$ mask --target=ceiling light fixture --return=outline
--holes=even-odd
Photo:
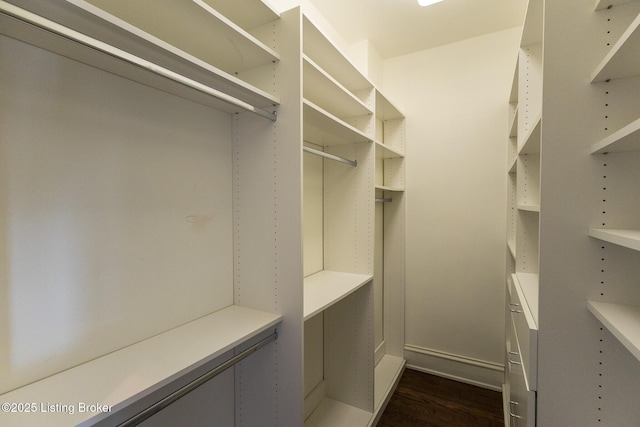
[[[418,0],[418,4],[421,6],[427,6],[444,1],[442,0]]]

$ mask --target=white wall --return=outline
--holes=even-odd
[[[408,364],[469,382],[498,388],[502,381],[504,331],[506,164],[505,136],[508,98],[515,65],[520,29],[515,28],[384,61],[384,93],[394,101],[407,117],[407,240],[406,339]]]

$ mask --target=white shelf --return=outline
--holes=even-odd
[[[636,120],[595,144],[591,148],[591,153],[596,154],[612,152],[640,151],[640,119],[636,119]]]
[[[517,158],[514,158],[511,162],[511,164],[508,169],[508,173],[510,174],[518,172],[517,171]]]
[[[232,1],[224,0],[200,0],[216,10],[224,16],[239,26],[247,32],[279,19],[278,13],[262,1],[250,0],[236,0]]]
[[[303,102],[303,140],[323,147],[335,145],[350,144],[358,142],[372,141],[370,137],[359,130],[306,99]]]
[[[387,146],[382,143],[375,141],[375,154],[377,158],[389,159],[390,158],[404,158],[404,154]]]
[[[517,207],[518,210],[531,212],[535,212],[539,213],[540,211],[540,205],[534,205],[518,204]]]
[[[540,43],[542,42],[543,28],[543,0],[528,0],[528,4],[521,39],[521,46],[526,46]]]
[[[538,326],[539,288],[539,278],[538,274],[517,272],[513,278],[515,286],[518,293],[523,292],[519,297],[521,302],[526,301],[527,309],[524,311],[526,316],[531,316],[532,324]]]
[[[404,188],[393,187],[378,185],[376,185],[375,188],[377,190],[387,191],[398,192],[403,192],[405,191]]]
[[[526,135],[525,134],[524,142],[520,148],[518,154],[533,154],[540,153],[541,133],[541,115],[539,114],[534,126],[530,129]]]
[[[640,359],[640,307],[618,304],[605,303],[592,301],[587,301],[587,308],[639,361]]]
[[[510,254],[513,259],[515,260],[516,258],[516,246],[515,241],[511,240],[508,240],[507,242],[507,246]]]
[[[631,3],[638,0],[596,0],[595,10],[601,10],[606,9],[610,7],[616,6],[624,4]]]
[[[371,281],[374,276],[368,275],[324,270],[304,278],[304,303],[303,316],[305,321],[343,299]]]
[[[518,94],[519,72],[519,62],[520,61],[516,60],[516,64],[512,81],[512,85],[509,98],[509,103],[512,104],[517,104],[518,102]]]
[[[592,75],[592,82],[599,82],[611,79],[625,78],[640,75],[640,62],[638,54],[640,51],[640,15],[638,15],[598,66]]]
[[[385,354],[375,367],[374,400],[375,416],[377,417],[386,406],[396,388],[405,367],[406,360],[401,357]]]
[[[303,57],[303,84],[304,98],[309,100],[335,115],[343,119],[353,117],[371,115],[372,111],[363,103],[330,75],[307,57]]]
[[[517,127],[518,121],[518,108],[516,107],[513,118],[512,119],[509,128],[509,137],[512,138],[517,137],[518,131],[518,125]]]
[[[380,91],[376,90],[375,93],[376,100],[375,103],[376,116],[384,121],[389,120],[400,119],[404,118],[404,115],[383,95]]]
[[[143,398],[163,386],[212,360],[280,322],[283,316],[234,305],[145,340],[5,394],[0,397],[1,402],[43,402],[76,404],[82,402],[112,406],[111,412],[103,414],[80,412],[76,408],[75,413],[63,416],[40,411],[28,414],[3,413],[3,422],[14,427],[39,425],[48,427],[76,425],[89,420],[93,423],[124,408],[128,405]]]
[[[153,71],[139,67],[126,60],[121,59],[121,54],[113,55],[111,51],[124,52],[124,57],[131,55],[194,81],[261,108],[269,108],[280,103],[278,97],[252,85],[221,69],[219,64],[208,62],[167,43],[114,17],[87,3],[79,1],[84,7],[89,9],[91,13],[78,14],[75,7],[65,2],[56,2],[42,12],[35,6],[34,14],[26,14],[40,26],[50,27],[52,23],[59,31],[79,35],[81,39],[93,45],[98,40],[110,53],[105,53],[82,45],[67,38],[41,29],[34,25],[26,24],[4,16],[0,17],[1,32],[6,35],[72,59],[181,97],[228,112],[236,113],[244,110],[196,90],[175,82]],[[11,8],[15,12],[23,14],[19,8],[3,2],[3,8]],[[38,16],[38,12],[47,14],[49,20]]]
[[[589,236],[611,243],[635,250],[640,251],[640,230],[611,229],[591,228],[589,230]]]
[[[122,1],[104,0],[66,0],[144,38],[153,37],[219,68],[230,74],[239,73],[279,60],[279,55],[271,48],[267,46],[202,0],[185,1],[179,0],[165,0],[159,8],[155,0]],[[251,1],[252,6],[261,2]]]
[[[303,16],[303,51],[306,56],[312,59],[320,65],[325,71],[353,93],[374,87],[334,44],[309,20],[307,16]]]
[[[305,422],[303,427],[367,427],[372,416],[372,413],[330,398],[324,398],[320,404]]]

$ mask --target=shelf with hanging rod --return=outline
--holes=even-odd
[[[311,148],[312,147],[303,146],[303,150],[308,153],[316,155],[332,160],[347,164],[351,166],[357,167],[358,165],[357,160],[352,160],[348,159],[329,153],[315,149]]]
[[[275,121],[277,116],[275,112],[265,110],[279,104],[278,100],[213,66],[195,58],[170,46],[162,46],[159,40],[155,40],[158,44],[150,48],[150,41],[140,41],[140,47],[133,49],[134,53],[120,48],[61,24],[6,2],[0,0],[0,33],[78,61],[182,97],[231,113],[237,113],[247,111]],[[149,56],[159,60],[163,56],[158,54],[159,49],[164,55],[164,61],[150,61],[137,52],[149,52],[149,48],[154,51]],[[108,25],[93,17],[97,27]],[[190,71],[190,75],[185,75],[186,69],[198,69]],[[186,61],[191,63],[185,67]],[[182,64],[177,65],[178,59]]]
[[[1,395],[2,402],[59,402],[75,407],[62,413],[53,413],[39,410],[31,413],[3,413],[2,422],[15,427],[39,425],[55,426],[84,425],[115,425],[131,419],[151,406],[139,407],[147,398],[157,402],[159,406],[151,405],[152,411],[191,390],[198,382],[177,391],[174,397],[167,400],[158,395],[171,388],[170,383],[206,368],[205,379],[240,359],[235,357],[219,362],[226,353],[259,338],[265,338],[255,348],[251,346],[245,355],[249,355],[276,337],[271,333],[269,337],[261,337],[279,324],[283,316],[236,305],[230,306],[160,334]],[[82,412],[77,409],[78,402],[98,403],[106,411]],[[165,395],[173,395],[171,390]]]

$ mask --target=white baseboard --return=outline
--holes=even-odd
[[[432,374],[466,383],[497,391],[502,391],[502,385],[504,382],[504,367],[503,365],[467,357],[411,345],[405,345],[405,357],[407,361],[406,366],[408,368]]]

